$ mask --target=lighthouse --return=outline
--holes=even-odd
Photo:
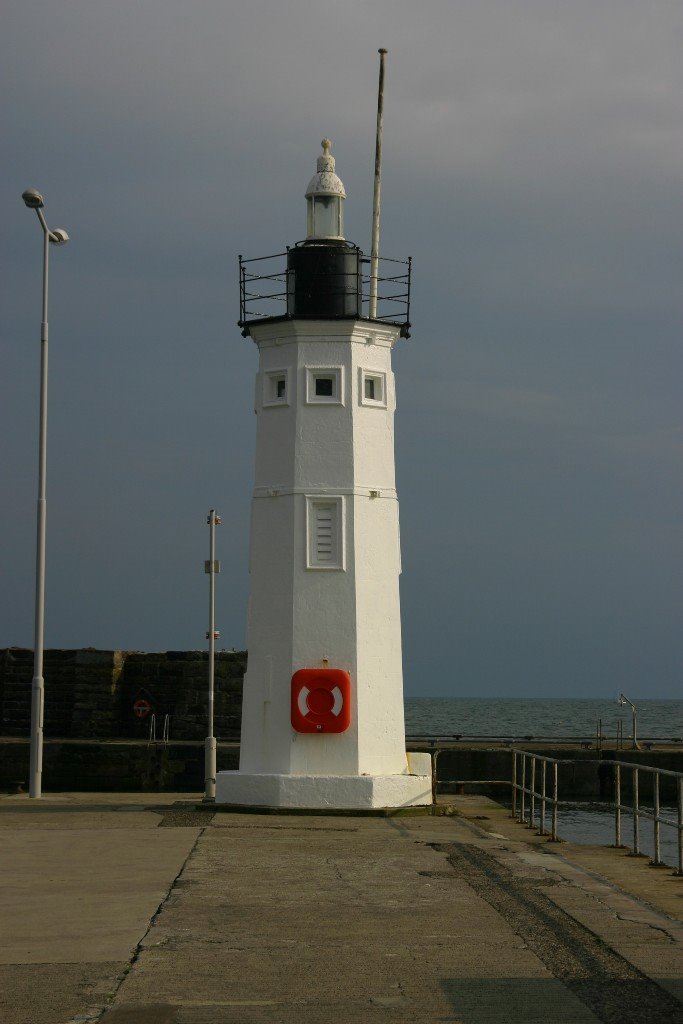
[[[394,454],[395,385],[391,359],[394,346],[408,331],[410,263],[394,260],[387,276],[389,298],[371,303],[366,292],[370,263],[358,247],[344,239],[343,211],[346,192],[336,172],[329,139],[324,139],[316,170],[306,189],[306,238],[279,256],[240,262],[241,330],[258,346],[259,362],[255,386],[257,434],[249,561],[250,591],[247,631],[248,667],[244,682],[239,770],[216,774],[216,803],[238,806],[354,810],[431,804],[430,755],[405,753],[399,584],[400,542]]]

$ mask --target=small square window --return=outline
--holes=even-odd
[[[386,408],[387,404],[386,395],[386,374],[383,372],[367,370],[361,367],[360,371],[359,392],[359,404]]]
[[[306,403],[343,404],[343,367],[306,367]]]
[[[263,375],[263,406],[289,405],[289,372],[287,368],[265,371]]]

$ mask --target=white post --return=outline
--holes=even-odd
[[[32,684],[29,797],[39,799],[42,795],[44,692],[43,662],[44,658],[44,603],[45,581],[46,524],[47,399],[48,389],[48,290],[49,242],[60,245],[68,241],[68,233],[62,229],[50,231],[42,211],[44,204],[43,196],[34,189],[28,189],[22,195],[25,206],[36,211],[43,233],[40,392],[39,434],[39,460],[37,514],[34,661]]]
[[[30,765],[29,797],[40,798],[42,793],[43,732],[44,710],[44,680],[43,671],[44,649],[44,603],[45,581],[46,525],[47,397],[48,393],[48,298],[49,232],[45,226],[43,230],[43,271],[42,294],[40,386],[39,439],[39,470],[38,479],[35,605],[34,664],[32,683]],[[41,216],[41,224],[45,223]]]
[[[214,689],[215,667],[215,642],[217,635],[215,628],[215,576],[221,569],[215,557],[215,525],[222,523],[220,518],[212,508],[207,518],[207,523],[209,527],[209,560],[205,564],[205,571],[209,576],[209,626],[207,637],[209,642],[208,665],[208,732],[205,742],[205,785],[204,800],[215,800],[216,768],[216,740],[214,734]]]

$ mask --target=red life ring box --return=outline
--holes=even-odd
[[[291,683],[291,724],[296,731],[304,733],[341,733],[349,728],[351,717],[351,681],[349,673],[341,669],[321,668],[319,669],[301,669],[294,673]]]
[[[152,705],[145,699],[138,699],[133,705],[133,710],[135,715],[140,718],[143,718],[148,716],[152,710]]]

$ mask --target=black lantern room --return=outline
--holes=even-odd
[[[305,239],[278,256],[245,260],[240,256],[240,324],[245,335],[249,333],[249,325],[266,320],[293,319],[370,319],[367,313],[368,296],[365,287],[369,281],[369,262],[358,247],[344,239],[344,205],[346,194],[343,183],[335,172],[335,159],[331,154],[331,139],[322,139],[323,152],[317,159],[317,169],[306,190],[307,214],[307,234]],[[383,258],[382,276],[377,281],[385,286],[378,296],[382,314],[371,318],[401,327],[401,334],[409,336],[410,261],[387,260]],[[286,269],[279,261],[286,255]]]

